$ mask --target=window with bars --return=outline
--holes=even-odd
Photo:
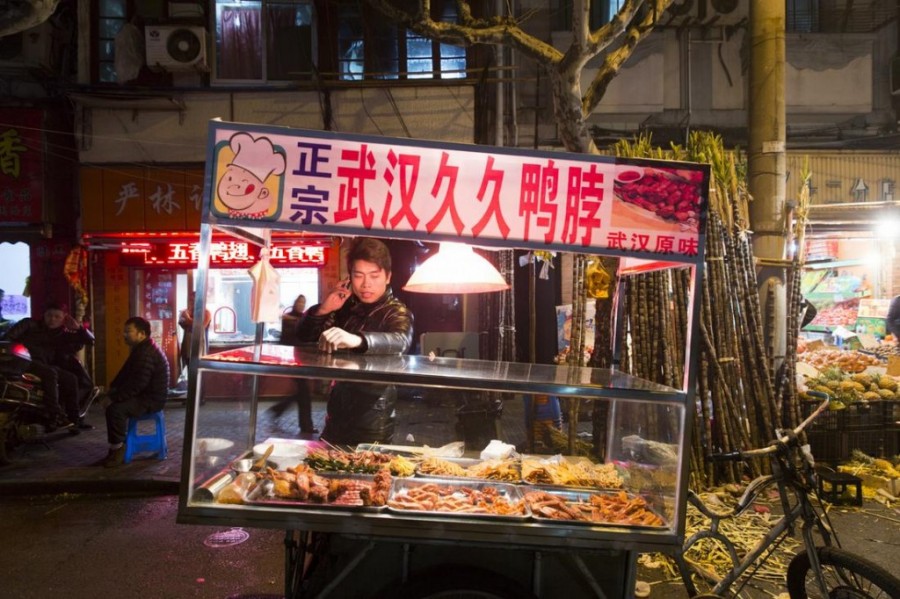
[[[810,33],[819,31],[819,9],[817,0],[786,0],[786,31],[796,33]]]
[[[257,82],[301,80],[312,78],[315,64],[315,13],[312,0],[215,0],[215,78],[220,81],[242,81]]]
[[[99,0],[97,6],[97,31],[95,48],[97,59],[97,80],[102,83],[115,83],[117,80],[115,66],[115,38],[126,22],[128,9],[127,0]]]
[[[338,35],[338,77],[342,80],[385,79],[445,79],[466,77],[466,49],[462,47],[437,42],[402,27],[366,7],[360,1],[342,2],[338,9],[339,24]],[[458,15],[455,2],[450,0],[432,2],[433,18],[448,22],[456,22]]]

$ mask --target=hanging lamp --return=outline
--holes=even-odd
[[[488,260],[474,252],[472,247],[462,243],[442,242],[437,253],[429,258],[416,269],[402,290],[412,292],[438,294],[458,294],[490,292],[508,290],[509,286],[504,278]]]

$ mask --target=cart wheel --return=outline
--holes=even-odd
[[[418,574],[399,589],[392,592],[391,596],[397,599],[537,599],[535,595],[514,581],[497,573],[474,568],[450,566],[432,569]]]

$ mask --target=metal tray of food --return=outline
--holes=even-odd
[[[525,484],[564,490],[569,489],[588,489],[617,490],[622,488],[624,481],[618,468],[611,464],[595,464],[587,458],[583,457],[551,456],[522,456],[520,466],[521,482]],[[545,470],[540,476],[532,477],[539,468]],[[603,469],[609,472],[601,474],[593,469]]]
[[[416,468],[416,476],[423,478],[437,478],[461,481],[471,481],[486,480],[512,484],[518,483],[521,478],[519,467],[517,460],[483,460],[476,458],[428,458],[420,461]],[[473,467],[482,467],[482,472],[472,472]]]
[[[277,507],[290,507],[343,510],[369,512],[386,510],[386,503],[377,506],[379,499],[373,498],[376,504],[366,505],[360,495],[363,488],[367,488],[372,495],[376,492],[376,475],[382,483],[383,497],[385,503],[390,493],[392,479],[387,472],[377,475],[338,473],[315,473],[311,471],[307,473],[298,473],[297,480],[305,474],[309,483],[309,492],[303,500],[295,482],[261,477],[256,484],[270,487],[259,490],[252,488],[248,491],[244,504],[251,505]],[[274,485],[282,485],[281,489],[276,490]],[[321,497],[321,501],[312,498]],[[340,491],[341,486],[346,487]]]
[[[388,501],[388,510],[395,513],[483,519],[495,519],[523,521],[531,517],[517,485],[484,481],[462,481],[458,479],[424,478],[414,479],[395,479]]]
[[[625,526],[631,528],[659,530],[668,528],[668,521],[651,507],[643,497],[623,491],[587,491],[567,490],[546,486],[523,486],[520,491],[534,520],[543,522],[566,523],[594,526]]]

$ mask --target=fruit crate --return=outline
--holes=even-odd
[[[884,427],[885,421],[885,409],[882,401],[850,403],[844,409],[836,410],[827,409],[809,426],[808,431],[841,431],[849,429],[868,429]],[[802,402],[801,407],[801,414],[804,419],[818,408],[819,402]]]
[[[849,459],[852,454],[853,450],[858,450],[869,456],[877,458],[889,458],[897,453],[897,435],[895,430],[879,429],[881,430],[865,430],[849,431],[845,433],[847,455],[845,459]]]
[[[807,432],[807,438],[813,457],[817,463],[824,463],[835,465],[842,461],[846,460],[849,455],[849,451],[847,448],[847,438],[846,434],[838,431],[829,431],[823,430],[813,431],[811,430]]]
[[[900,400],[882,400],[880,403],[882,410],[884,425],[889,428],[900,430]]]

